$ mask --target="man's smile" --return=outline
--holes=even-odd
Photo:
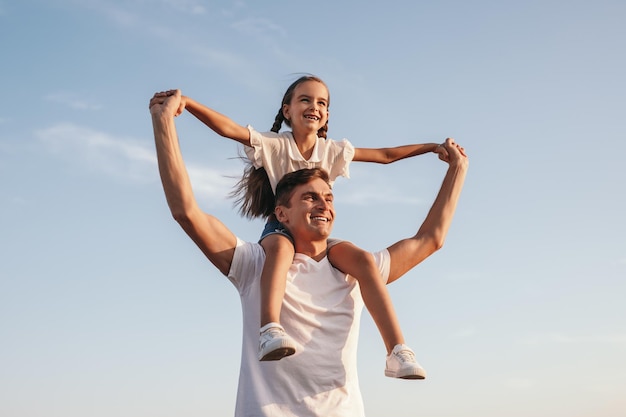
[[[310,217],[312,221],[315,221],[328,222],[331,220],[329,219],[331,218],[319,215],[317,216],[312,216]]]

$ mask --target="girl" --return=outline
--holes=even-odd
[[[233,193],[241,207],[240,212],[249,218],[262,217],[267,218],[267,223],[259,241],[267,255],[261,279],[261,313],[259,355],[260,361],[277,360],[295,353],[297,346],[280,325],[280,314],[286,283],[286,276],[295,252],[289,233],[274,216],[274,193],[276,185],[284,174],[303,168],[320,167],[327,171],[332,182],[339,176],[349,177],[349,162],[354,161],[387,163],[430,152],[436,152],[442,160],[447,158],[447,152],[443,146],[433,143],[376,149],[354,148],[347,140],[339,141],[327,140],[329,92],[325,83],[315,76],[307,75],[296,80],[285,93],[270,133],[259,133],[250,126],[243,127],[225,116],[183,95],[177,115],[186,109],[219,135],[237,141],[245,146],[245,151],[251,163]],[[405,379],[424,379],[426,374],[415,358],[413,351],[406,345],[389,295],[371,254],[348,242],[331,239],[328,246],[328,259],[334,267],[358,280],[364,302],[383,338],[387,352],[385,375]],[[279,133],[284,122],[292,131]],[[169,95],[172,91],[161,94]]]

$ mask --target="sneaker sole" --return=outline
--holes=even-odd
[[[385,370],[385,376],[393,378],[403,379],[416,380],[421,380],[425,379],[425,374],[413,373],[402,375],[403,374],[398,375],[397,373]]]
[[[274,361],[279,360],[285,357],[293,355],[295,353],[295,349],[291,347],[281,347],[283,348],[278,348],[266,354],[259,359],[261,361]]]

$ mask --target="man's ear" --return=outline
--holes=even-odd
[[[275,211],[274,213],[278,221],[282,223],[286,223],[288,218],[285,207],[281,205],[275,207]]]

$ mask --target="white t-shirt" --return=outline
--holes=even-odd
[[[239,238],[228,277],[240,294],[243,313],[243,339],[241,364],[235,417],[279,416],[284,417],[364,417],[363,403],[358,382],[356,358],[361,313],[364,305],[357,281],[332,267],[326,257],[318,262],[302,254],[296,254],[288,273],[280,320],[286,331],[299,344],[296,353],[279,361],[262,362],[258,361],[258,331],[260,319],[260,278],[265,258],[265,254],[260,244],[243,242]],[[389,251],[385,250],[373,254],[384,280],[388,280],[390,261]]]
[[[264,167],[268,175],[272,189],[275,193],[277,184],[285,174],[306,168],[321,168],[328,172],[330,179],[331,185],[338,176],[349,178],[349,165],[354,156],[354,146],[347,140],[336,141],[318,137],[311,157],[307,161],[301,154],[290,131],[278,133],[270,132],[259,133],[249,125],[251,147],[244,146],[245,153],[256,168]]]

